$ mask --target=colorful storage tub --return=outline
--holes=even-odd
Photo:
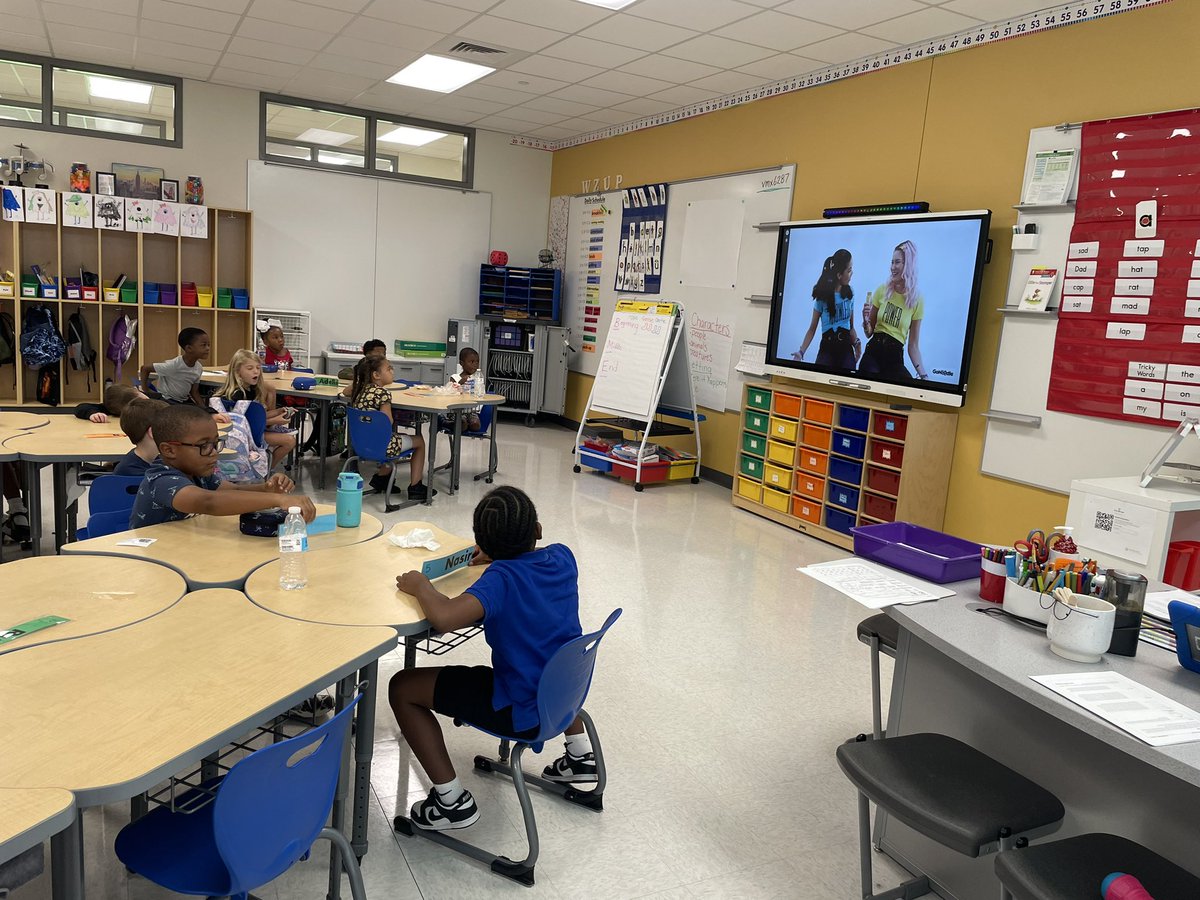
[[[807,446],[823,450],[829,450],[831,442],[831,433],[830,429],[817,425],[805,423],[803,426],[803,438],[802,443]]]
[[[775,490],[768,486],[763,489],[762,503],[768,507],[782,513],[786,513],[790,512],[791,497],[790,493]]]
[[[899,494],[900,477],[898,473],[868,465],[867,470],[867,485],[870,490],[895,496]]]
[[[777,392],[774,396],[774,406],[773,410],[775,415],[798,420],[801,416],[801,399],[796,396]]]
[[[634,480],[641,484],[661,482],[667,480],[671,462],[667,460],[661,460],[642,464],[640,478],[637,474],[635,465],[622,465],[618,462],[613,465],[613,473],[623,479]]]
[[[756,412],[747,410],[745,414],[745,426],[746,430],[755,433],[765,435],[769,433],[769,416],[764,412]]]
[[[40,291],[40,282],[35,276],[29,275],[21,275],[20,284],[21,297],[26,298],[38,298]]]
[[[7,281],[0,281],[0,297],[7,298],[12,298],[15,293],[14,283]]]
[[[833,507],[825,507],[825,524],[827,528],[851,535],[856,523],[856,515]]]
[[[763,473],[764,464],[762,460],[752,456],[742,454],[739,459],[739,471],[742,475],[756,480],[761,481]]]
[[[822,507],[820,501],[816,501],[803,497],[795,496],[792,502],[792,514],[798,518],[813,524],[820,524]]]
[[[767,459],[774,463],[791,468],[795,462],[796,449],[794,445],[771,440],[767,442]]]
[[[829,460],[829,478],[855,486],[861,485],[863,463],[833,456]]]
[[[896,468],[902,468],[904,445],[877,440],[872,442],[870,457],[872,462]]]
[[[762,503],[762,493],[763,489],[761,483],[742,477],[737,478],[737,489],[739,496],[757,503]]]
[[[165,305],[178,305],[178,296],[177,287],[173,284],[164,284],[160,284],[160,302]]]
[[[82,300],[82,279],[75,277],[69,277],[65,279],[64,292],[64,298],[71,300]]]
[[[875,561],[926,579],[941,583],[978,578],[980,573],[980,544],[906,522],[895,522],[888,524],[861,526],[854,530],[854,551],[857,556]]]
[[[866,440],[865,436],[839,430],[835,430],[833,434],[832,452],[857,459],[861,459],[865,456],[866,446]]]
[[[680,480],[689,479],[696,476],[696,460],[691,459],[670,460],[668,475],[668,480]]]
[[[762,457],[765,456],[768,442],[766,438],[756,434],[748,433],[744,433],[742,437],[742,451]]]
[[[596,469],[602,472],[611,472],[613,465],[611,460],[607,457],[594,455],[580,451],[578,454],[578,459],[580,464]]]
[[[138,299],[138,287],[137,282],[130,281],[126,281],[120,289],[120,302],[125,303],[136,303]]]
[[[828,502],[843,508],[857,512],[860,495],[859,489],[843,485],[837,482],[830,481],[828,491]]]
[[[117,302],[121,300],[120,289],[113,286],[113,282],[106,282],[102,290],[104,302]]]
[[[798,467],[811,473],[823,476],[827,474],[829,461],[829,455],[823,452],[801,448],[799,452]]]
[[[747,388],[747,405],[752,408],[762,410],[769,411],[771,407],[772,395],[772,390],[754,387]]]
[[[831,425],[833,421],[834,405],[830,402],[805,397],[804,406],[804,419],[827,425]]]
[[[40,296],[44,299],[59,299],[59,282],[58,278],[52,278],[50,284],[44,284],[40,286]]]
[[[824,496],[825,479],[808,473],[799,469],[794,476],[794,491],[820,502]]]
[[[870,418],[870,409],[846,405],[839,405],[838,414],[838,421],[839,427],[852,430],[867,432]]]
[[[863,510],[864,514],[874,519],[889,523],[895,520],[897,504],[894,500],[867,492],[864,497],[864,505]]]
[[[785,468],[767,463],[764,467],[763,484],[777,489],[790,492],[792,479],[792,472],[791,468]]]
[[[769,434],[773,439],[787,442],[792,444],[796,443],[799,424],[795,421],[772,416],[770,419],[770,427]]]
[[[897,440],[902,440],[906,437],[907,416],[875,411],[872,430],[877,435],[893,438]]]
[[[232,294],[233,309],[246,310],[250,309],[249,295],[247,289],[234,289]]]
[[[216,300],[218,308],[229,309],[233,309],[233,299],[232,290],[228,288],[223,288],[219,287],[217,290]]]
[[[81,298],[85,301],[98,301],[100,293],[99,287],[94,285],[81,285]]]
[[[180,305],[185,306],[198,306],[198,291],[195,283],[185,282],[181,284],[180,293]]]
[[[143,284],[143,303],[149,305],[157,305],[160,301],[160,293],[159,284],[152,282],[147,282]]]
[[[212,308],[214,303],[214,292],[210,286],[197,286],[197,294],[198,306],[204,308]]]

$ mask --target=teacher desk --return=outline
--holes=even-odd
[[[248,602],[241,592],[215,589],[190,593],[164,612],[131,625],[91,637],[48,644],[0,656],[0,681],[13,701],[4,710],[4,752],[0,754],[0,787],[59,787],[73,792],[78,809],[127,800],[154,788],[332,683],[339,682],[339,707],[358,680],[368,682],[356,711],[356,808],[354,853],[364,855],[378,659],[396,646],[395,632],[386,628],[339,628],[275,616]],[[80,818],[51,840],[54,900],[85,900]],[[346,753],[334,807],[332,827],[343,828],[349,757]],[[336,848],[332,850],[330,894],[336,900],[341,883]]]
[[[189,590],[217,587],[226,587],[240,590],[251,572],[280,555],[276,539],[248,536],[240,533],[238,516],[214,516],[196,515],[186,519],[139,528],[63,545],[62,553],[75,559],[85,555],[150,561],[179,573],[186,581]],[[379,519],[363,511],[357,528],[336,528],[332,531],[309,535],[310,551],[347,546],[377,537],[384,529]],[[145,547],[120,545],[131,538],[153,538],[155,543]],[[335,507],[329,504],[317,504],[317,515],[334,515]],[[288,494],[279,494],[280,507],[288,506]]]

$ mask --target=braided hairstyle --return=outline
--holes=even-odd
[[[493,560],[513,559],[536,548],[538,522],[536,510],[532,500],[520,489],[509,486],[501,486],[490,491],[479,503],[474,510],[473,523],[475,542]]]

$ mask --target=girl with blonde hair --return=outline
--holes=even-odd
[[[290,415],[290,409],[276,407],[276,397],[274,388],[263,380],[260,359],[253,351],[241,349],[236,351],[230,361],[225,381],[213,396],[232,402],[244,400],[259,402],[267,410],[267,429],[264,434],[264,438],[272,453],[271,462],[272,468],[290,453],[296,444],[295,434],[286,430]]]
[[[864,333],[870,338],[858,366],[858,373],[866,375],[878,375],[894,382],[906,382],[914,379],[903,363],[905,344],[919,380],[929,378],[922,360],[919,343],[920,329],[924,314],[924,300],[918,289],[917,266],[917,249],[913,241],[904,241],[894,248],[891,260],[889,280],[871,293],[863,310]]]

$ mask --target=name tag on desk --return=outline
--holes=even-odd
[[[469,565],[474,552],[474,547],[469,547],[454,553],[423,563],[421,572],[432,581],[465,567]]]

